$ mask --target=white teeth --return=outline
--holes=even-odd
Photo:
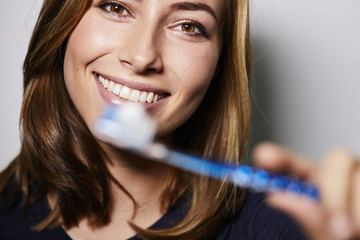
[[[99,81],[103,86],[106,89],[110,92],[121,97],[121,98],[135,102],[148,103],[155,103],[163,98],[163,96],[158,96],[160,95],[153,93],[155,92],[144,92],[146,91],[140,92],[139,90],[135,90],[128,88],[130,87],[123,86],[112,81],[106,80],[103,76],[99,75],[97,77]]]
[[[151,91],[148,95],[147,100],[148,103],[152,103],[154,95],[153,91],[152,93]]]
[[[113,93],[116,95],[119,95],[120,93],[120,85],[118,84],[116,84],[113,89]]]
[[[131,92],[129,88],[125,86],[123,88],[122,86],[119,96],[125,99],[129,99]]]
[[[145,92],[142,92],[139,100],[141,103],[145,103],[147,99],[147,95],[149,95]]]
[[[140,91],[136,90],[133,90],[130,96],[129,100],[133,101],[134,102],[138,102],[140,97]]]
[[[115,83],[111,81],[109,81],[109,85],[107,89],[110,93],[111,91],[112,93]]]
[[[98,78],[101,84],[102,83],[103,83],[105,79],[100,75],[99,74]]]
[[[106,78],[103,83],[104,88],[106,88],[107,89],[109,85],[109,82]]]

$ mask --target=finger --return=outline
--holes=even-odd
[[[284,192],[277,193],[273,193],[268,195],[268,200],[269,204],[280,210],[284,212],[294,219],[303,229],[310,239],[314,240],[333,239],[330,233],[324,224],[326,217],[323,210],[319,204],[304,197],[291,195]]]
[[[277,172],[290,173],[294,174],[299,177],[307,180],[314,181],[315,171],[316,173],[316,166],[313,162],[306,158],[292,152],[286,148],[272,143],[262,143],[255,148],[253,153],[253,157],[256,164],[260,167],[269,170]]]
[[[357,166],[357,168],[354,174],[354,182],[352,191],[353,195],[352,206],[352,216],[354,224],[355,232],[356,232],[356,236],[360,239],[360,163],[358,163]]]
[[[354,230],[352,224],[351,214],[352,192],[354,172],[357,162],[353,156],[344,150],[336,150],[328,154],[321,165],[318,177],[318,186],[321,191],[321,197],[323,205],[331,220],[330,223],[333,233],[341,239],[345,239],[349,237]]]

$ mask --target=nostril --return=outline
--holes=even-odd
[[[141,46],[135,49],[129,49],[125,52],[119,53],[119,60],[123,66],[124,66],[139,74],[145,74],[161,72],[163,69],[163,64],[161,55],[158,50],[153,47],[147,47]]]
[[[147,73],[158,72],[162,71],[162,62],[157,58],[151,58],[153,59],[142,57],[136,57],[132,63],[132,65],[134,69],[135,72],[140,73]]]

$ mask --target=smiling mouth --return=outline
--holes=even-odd
[[[106,90],[123,99],[126,100],[134,102],[147,103],[155,103],[166,97],[166,93],[158,93],[150,91],[146,91],[142,90],[134,89],[112,81],[107,79],[101,75],[100,74],[96,74],[96,78],[100,83]]]

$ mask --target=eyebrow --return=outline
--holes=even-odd
[[[214,10],[208,5],[203,3],[184,2],[177,2],[179,3],[174,3],[171,7],[172,9],[179,10],[195,11],[200,10],[205,11],[212,15],[215,19],[217,22],[218,20]]]

